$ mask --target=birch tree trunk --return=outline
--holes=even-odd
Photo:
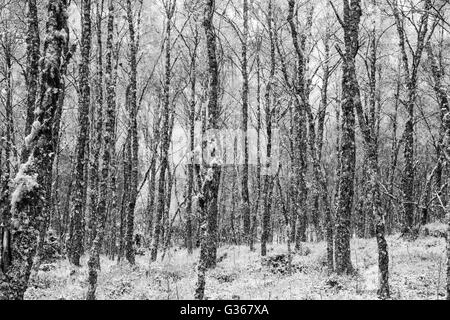
[[[344,100],[343,105],[343,115],[346,111],[344,106],[351,106],[353,115],[353,126],[354,124],[354,110],[356,109],[359,124],[363,135],[367,164],[369,184],[368,203],[370,204],[374,219],[378,250],[378,263],[380,275],[380,286],[378,292],[380,298],[385,299],[389,298],[390,294],[389,283],[388,284],[389,274],[388,270],[389,264],[389,260],[387,243],[385,239],[385,217],[382,211],[379,184],[378,146],[376,137],[377,135],[375,110],[376,96],[376,66],[377,62],[376,29],[375,22],[371,33],[371,52],[369,73],[370,79],[371,104],[369,106],[369,114],[364,114],[361,101],[359,85],[357,80],[355,60],[359,45],[358,40],[359,27],[360,19],[362,14],[360,4],[360,0],[353,0],[349,6],[344,5],[344,19],[342,27],[344,28],[344,40],[346,47],[345,53],[340,52],[344,61],[343,70],[344,74],[343,79],[343,94]],[[338,249],[337,264],[337,269],[339,273],[352,271],[350,260],[350,246],[341,237]],[[341,176],[341,182],[343,175],[348,174],[348,167],[346,172],[343,162]],[[351,222],[342,219],[342,212],[337,211],[344,224]],[[343,185],[341,185],[341,190],[340,205],[342,200]],[[342,153],[344,158],[345,152],[344,141],[342,145],[343,150]],[[354,154],[353,156],[353,176],[354,174]],[[347,210],[352,210],[350,205]],[[340,238],[340,234],[337,234],[337,238]],[[354,139],[354,127],[353,129],[353,137]]]
[[[128,25],[130,48],[130,71],[129,98],[130,128],[130,166],[131,164],[129,198],[127,211],[125,245],[125,253],[127,261],[131,264],[135,264],[135,254],[133,246],[134,220],[134,213],[136,205],[138,188],[138,153],[139,149],[138,140],[137,117],[138,110],[137,101],[137,43],[135,33],[135,25],[133,15],[131,0],[127,0],[126,5],[126,13]]]
[[[11,261],[11,228],[10,224],[11,214],[11,189],[10,191],[11,175],[15,168],[14,164],[15,162],[14,151],[16,147],[15,143],[13,111],[12,82],[12,40],[10,34],[5,34],[2,40],[2,45],[4,57],[5,65],[4,71],[2,75],[6,83],[6,97],[1,97],[4,99],[5,113],[5,124],[4,135],[0,136],[4,145],[5,155],[5,168],[3,172],[0,176],[0,221],[1,225],[0,250],[0,273],[9,268]]]
[[[115,87],[112,78],[112,50],[114,23],[114,9],[113,0],[109,0],[108,29],[107,33],[106,74],[107,102],[105,132],[103,137],[104,145],[102,157],[102,161],[101,178],[99,184],[99,195],[97,212],[95,225],[97,229],[92,245],[88,262],[89,273],[88,280],[88,290],[86,300],[94,300],[97,286],[97,274],[99,267],[99,256],[104,237],[108,197],[112,196],[108,184],[112,172],[111,167],[111,153],[114,152],[115,146],[114,134],[115,126],[115,111],[116,107],[115,94]]]
[[[193,245],[192,214],[192,210],[194,186],[194,169],[195,161],[194,157],[195,143],[195,131],[196,103],[197,65],[197,52],[199,44],[199,36],[197,24],[196,22],[194,28],[194,40],[193,49],[190,50],[191,54],[190,76],[191,86],[191,94],[189,106],[190,106],[189,113],[189,148],[191,154],[190,163],[188,166],[188,181],[186,205],[186,242],[188,254],[193,254]]]
[[[160,129],[161,117],[160,113],[161,105],[160,101],[158,101],[158,105],[155,114],[155,120],[153,125],[152,142],[152,151],[150,167],[149,190],[148,200],[148,204],[147,208],[149,217],[148,218],[148,224],[149,240],[151,241],[154,235],[153,231],[155,220],[154,222],[155,193],[156,183],[157,167],[156,167],[158,155],[158,148],[160,143]]]
[[[253,251],[255,250],[254,246],[257,236],[257,222],[261,199],[261,139],[262,119],[261,114],[261,60],[260,62],[261,39],[257,39],[257,55],[256,59],[257,71],[257,129],[256,127],[257,135],[257,154],[256,175],[257,195],[256,204],[251,219],[250,242],[250,250]]]
[[[340,153],[341,157],[340,162],[339,193],[336,217],[336,235],[335,239],[336,265],[336,270],[338,274],[351,273],[353,269],[350,258],[350,231],[351,215],[353,203],[354,189],[355,161],[355,115],[354,111],[355,107],[353,100],[355,93],[355,84],[352,77],[355,73],[355,59],[358,47],[358,33],[361,14],[360,0],[343,0],[344,19],[341,23],[344,30],[345,53],[341,52],[341,56],[343,60],[342,93],[342,121],[341,126],[342,134],[340,143],[341,147]]]
[[[89,218],[88,244],[91,246],[94,239],[95,239],[98,201],[99,187],[99,178],[100,152],[102,148],[103,122],[103,53],[102,32],[101,21],[102,23],[103,5],[103,0],[97,0],[96,10],[97,12],[96,30],[97,46],[96,72],[95,81],[95,103],[92,103],[92,108],[95,113],[95,121],[91,128],[93,129],[91,133],[90,140],[91,141],[90,148],[89,174],[88,197],[88,204],[89,204],[87,217]]]
[[[266,86],[265,99],[265,111],[266,133],[267,144],[266,147],[266,162],[264,165],[263,174],[264,178],[263,197],[264,206],[263,209],[262,225],[261,246],[261,256],[266,256],[267,252],[267,243],[269,239],[270,227],[270,221],[271,201],[270,196],[273,186],[273,180],[270,175],[272,148],[272,117],[273,107],[271,102],[273,101],[273,85],[275,81],[275,43],[273,25],[274,14],[273,11],[273,1],[269,0],[268,7],[267,21],[270,44],[270,72],[268,81]]]
[[[72,239],[70,260],[76,266],[80,266],[80,259],[83,249],[84,208],[85,202],[84,190],[86,186],[85,171],[87,167],[86,158],[86,152],[88,152],[87,142],[90,124],[89,119],[90,91],[90,64],[91,42],[91,0],[82,0],[82,14],[81,23],[82,27],[81,48],[81,62],[79,68],[79,131],[77,141],[77,153],[75,179],[74,196],[72,201],[73,221],[73,239]]]
[[[198,276],[195,294],[195,299],[200,300],[204,300],[205,282],[205,275],[208,268],[214,267],[216,263],[217,234],[218,197],[221,172],[221,162],[216,134],[220,128],[219,122],[220,114],[220,108],[218,103],[219,85],[219,73],[216,52],[216,35],[213,20],[215,9],[215,0],[205,0],[204,7],[204,16],[203,25],[206,37],[206,41],[208,58],[208,67],[209,81],[207,130],[209,134],[207,138],[205,149],[209,163],[205,164],[204,173],[202,177],[202,183],[198,200],[201,217],[200,221],[201,227],[201,239],[200,260],[198,266]]]
[[[175,0],[167,2],[165,9],[167,21],[166,22],[165,64],[165,80],[163,92],[164,97],[162,117],[161,140],[161,149],[160,147],[161,158],[160,173],[158,183],[156,217],[152,243],[151,258],[151,262],[156,261],[159,247],[160,236],[161,236],[163,226],[162,222],[165,209],[165,197],[169,195],[165,195],[166,174],[169,169],[169,162],[168,155],[171,135],[169,135],[170,129],[170,115],[171,105],[170,97],[171,75],[171,38],[172,18],[175,10],[176,2]]]
[[[242,177],[242,187],[241,191],[242,203],[243,227],[245,241],[248,245],[250,242],[250,214],[249,191],[248,183],[249,177],[249,164],[248,141],[248,119],[249,95],[248,59],[247,55],[248,47],[248,10],[249,12],[248,4],[248,0],[243,0],[243,24],[242,47],[242,76],[243,80],[242,89],[242,118],[243,152],[244,159]]]
[[[317,135],[316,139],[317,153],[317,162],[320,164],[322,157],[323,142],[325,118],[328,102],[328,88],[330,73],[330,51],[329,42],[331,34],[330,33],[330,27],[327,26],[324,42],[325,50],[325,56],[323,80],[321,91],[321,107],[318,113]],[[320,169],[320,175],[317,175],[316,179],[319,179],[320,190],[323,208],[325,212],[325,223],[327,247],[327,263],[328,271],[330,272],[334,271],[334,250],[333,227],[333,220],[331,204],[328,195],[328,187],[325,173],[321,167],[315,169],[315,173],[317,169]]]

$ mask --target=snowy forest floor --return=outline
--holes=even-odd
[[[263,264],[258,251],[252,253],[246,246],[224,246],[218,249],[218,257],[224,257],[215,269],[209,272],[206,281],[206,296],[210,299],[350,299],[377,299],[378,273],[376,239],[352,239],[351,247],[352,263],[357,272],[351,276],[328,275],[326,268],[326,243],[306,243],[303,247],[303,255],[294,254],[292,264],[295,271],[291,274],[282,274]],[[184,249],[168,252],[163,262],[159,260],[148,267],[149,256],[136,256],[136,265],[132,267],[126,263],[119,264],[102,256],[97,298],[109,300],[120,299],[140,300],[155,299],[193,299],[197,277],[196,268],[199,252],[195,251],[190,257]],[[393,299],[445,299],[445,238],[421,237],[412,242],[403,240],[397,234],[388,238],[390,258],[390,282]],[[41,271],[33,277],[25,296],[26,299],[83,299],[87,290],[87,276],[86,257],[84,257],[81,268],[75,269],[65,260],[41,266]],[[269,246],[268,256],[286,253],[286,245]]]

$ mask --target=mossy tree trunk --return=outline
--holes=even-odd
[[[26,146],[30,150],[27,162],[21,165],[20,169],[15,178],[11,202],[11,225],[12,229],[11,256],[12,260],[10,266],[3,274],[0,280],[0,299],[22,299],[27,288],[34,255],[36,251],[37,239],[42,221],[44,222],[46,211],[42,209],[46,206],[45,187],[49,182],[48,178],[52,167],[54,147],[53,138],[53,123],[56,112],[60,106],[59,102],[62,89],[61,69],[65,62],[63,51],[69,41],[67,30],[67,8],[68,2],[64,0],[48,0],[48,19],[46,27],[46,38],[41,72],[42,86],[41,97],[34,113],[35,116],[31,131],[26,140]]]

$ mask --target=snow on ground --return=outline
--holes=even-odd
[[[215,269],[208,273],[205,294],[209,299],[300,299],[377,299],[378,275],[376,243],[375,239],[353,239],[351,244],[352,262],[356,271],[354,275],[348,276],[327,275],[326,265],[326,243],[308,243],[303,246],[310,249],[307,255],[294,255],[292,263],[296,268],[292,275],[276,273],[262,262],[258,252],[252,252],[245,246],[223,246],[218,251],[218,257],[224,257]],[[97,294],[97,299],[130,299],[134,300],[173,299],[193,299],[195,288],[198,251],[189,256],[185,250],[171,250],[162,263],[159,257],[157,262],[148,266],[149,256],[136,256],[136,266],[131,266],[125,263],[118,265],[116,261],[111,261],[105,257],[101,257],[101,269]],[[393,299],[445,299],[445,238],[422,237],[412,243],[404,240],[397,235],[388,238],[390,257],[390,282]],[[48,271],[41,271],[34,277],[26,294],[26,299],[83,299],[87,288],[87,276],[86,257],[83,258],[81,268],[75,268],[66,260],[42,267]],[[268,256],[287,252],[286,245],[276,244],[269,247]]]

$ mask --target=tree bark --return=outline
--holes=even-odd
[[[195,161],[194,157],[195,145],[195,129],[196,107],[196,88],[197,78],[196,74],[197,70],[197,51],[199,43],[199,37],[197,25],[195,23],[194,38],[194,47],[191,51],[190,79],[191,83],[191,94],[189,106],[189,136],[190,164],[188,164],[188,181],[186,205],[186,243],[188,254],[193,254],[193,245],[192,214],[192,208],[194,185],[194,165]]]
[[[249,85],[247,48],[248,38],[248,0],[243,0],[243,24],[242,47],[242,61],[241,69],[243,81],[242,88],[242,119],[243,151],[244,159],[242,177],[242,189],[241,187],[243,226],[244,237],[246,244],[250,244],[250,214],[249,191],[248,183],[249,177],[249,164],[248,141],[248,119],[249,97]]]
[[[198,276],[195,294],[195,299],[200,300],[204,300],[205,280],[205,273],[208,268],[215,267],[216,263],[217,245],[217,227],[218,205],[218,197],[221,173],[221,161],[218,148],[218,143],[216,134],[220,128],[220,108],[218,103],[219,93],[219,73],[216,52],[216,35],[213,20],[215,9],[215,0],[205,0],[204,7],[204,16],[203,25],[205,33],[208,58],[209,91],[208,94],[208,114],[207,125],[208,135],[205,147],[208,163],[203,168],[205,172],[202,176],[202,183],[198,200],[201,217],[200,221],[201,225],[201,239],[200,260],[198,266]]]
[[[103,11],[103,0],[98,0],[96,8],[97,14],[96,28],[97,44],[96,74],[95,81],[95,103],[92,103],[92,108],[95,112],[95,121],[91,128],[92,130],[90,138],[91,143],[90,146],[89,177],[88,194],[89,211],[87,215],[89,219],[89,223],[88,242],[90,247],[95,238],[97,217],[98,197],[100,193],[99,182],[100,152],[102,148],[103,122],[103,53],[102,32],[102,28],[101,24]]]
[[[107,207],[107,200],[111,195],[108,183],[112,172],[111,167],[111,153],[114,152],[115,146],[114,134],[115,126],[115,110],[116,106],[115,97],[115,87],[112,83],[112,65],[111,60],[114,23],[114,11],[113,0],[109,0],[107,48],[106,84],[107,92],[107,102],[105,132],[103,137],[104,145],[102,157],[102,161],[101,178],[99,182],[99,195],[97,212],[95,225],[97,229],[92,245],[88,262],[89,273],[88,280],[88,290],[86,300],[95,300],[95,296],[97,285],[97,271],[99,267],[100,252],[104,237]]]
[[[135,28],[132,9],[132,4],[131,0],[127,0],[126,7],[126,12],[128,25],[130,45],[130,72],[129,97],[130,129],[131,158],[130,159],[131,171],[130,188],[129,192],[130,198],[128,202],[125,245],[126,260],[133,265],[135,264],[135,254],[133,246],[134,220],[134,213],[136,205],[138,188],[138,153],[139,149],[138,140],[137,115],[138,111],[137,100],[137,43],[135,33]]]
[[[11,200],[11,214],[12,238],[11,249],[12,263],[0,281],[0,299],[22,299],[27,288],[33,260],[33,256],[36,251],[37,237],[41,223],[45,218],[43,209],[46,205],[45,190],[45,184],[48,183],[49,167],[51,171],[53,159],[50,155],[54,152],[53,136],[52,127],[55,114],[59,106],[59,98],[62,93],[60,68],[63,60],[62,55],[63,49],[68,41],[67,26],[67,0],[49,0],[48,7],[48,19],[46,27],[46,38],[43,62],[42,77],[42,84],[44,88],[42,98],[34,113],[35,119],[31,131],[26,140],[27,146],[30,151],[28,161],[22,165],[14,181],[14,187]]]
[[[267,144],[266,147],[266,162],[264,165],[263,174],[264,178],[263,197],[264,206],[263,209],[262,225],[261,246],[261,256],[266,256],[267,252],[267,243],[269,239],[270,225],[271,200],[270,197],[273,187],[273,180],[270,174],[271,167],[272,143],[272,119],[273,107],[271,102],[273,101],[273,85],[275,81],[275,39],[273,27],[274,20],[273,5],[273,1],[269,0],[268,7],[267,21],[270,44],[270,72],[265,91],[265,111],[266,133]]]
[[[38,95],[39,73],[40,45],[38,12],[36,0],[28,0],[27,3],[28,7],[27,16],[27,33],[26,42],[27,64],[26,76],[27,98],[26,116],[25,131],[25,135],[28,135],[31,131],[32,124],[34,120],[34,112]],[[23,148],[21,156],[21,162],[23,163],[28,159],[27,148]]]
[[[296,54],[297,64],[296,75],[296,79],[292,81],[291,89],[294,95],[293,126],[293,155],[292,159],[293,173],[292,179],[293,195],[293,205],[292,230],[294,231],[295,222],[297,219],[295,239],[295,246],[296,250],[301,250],[301,241],[306,241],[306,229],[308,221],[306,206],[307,195],[308,191],[306,187],[307,157],[307,109],[309,105],[309,97],[306,78],[306,59],[305,55],[306,43],[306,36],[302,35],[301,41],[299,41],[299,35],[297,30],[296,19],[295,0],[288,0],[289,10],[287,19],[290,27],[291,36]],[[287,72],[284,71],[286,80],[287,82]]]
[[[161,145],[160,152],[161,158],[160,173],[158,183],[156,218],[153,236],[153,240],[151,254],[151,262],[156,261],[159,247],[160,235],[161,235],[163,226],[162,221],[165,209],[165,196],[166,174],[169,169],[169,163],[168,154],[170,146],[170,141],[171,135],[169,135],[170,128],[170,123],[171,103],[170,98],[171,76],[171,37],[172,19],[175,9],[176,1],[174,0],[168,3],[165,9],[167,18],[166,25],[165,64],[165,81],[163,91],[163,104],[161,136]]]
[[[369,107],[369,114],[364,114],[360,96],[360,91],[356,73],[355,62],[356,54],[359,46],[358,41],[359,22],[361,15],[359,3],[350,8],[352,11],[353,19],[347,21],[352,27],[347,23],[347,27],[351,33],[347,34],[346,41],[346,53],[344,63],[344,76],[348,82],[347,86],[351,95],[353,104],[357,114],[360,127],[364,139],[366,158],[368,162],[367,166],[369,183],[368,203],[370,204],[374,220],[378,251],[378,264],[380,276],[380,281],[378,294],[381,299],[386,299],[390,297],[389,278],[389,263],[388,248],[385,236],[385,217],[382,210],[379,186],[378,141],[377,142],[376,107],[376,82],[377,60],[377,51],[376,40],[377,36],[375,23],[371,32],[371,51],[369,74],[370,91],[371,97]],[[344,99],[348,98],[344,94]],[[374,7],[377,4],[373,2]]]
[[[341,56],[343,60],[342,93],[343,99],[341,107],[342,109],[342,120],[341,127],[342,133],[341,140],[340,161],[339,196],[337,205],[335,249],[336,255],[336,270],[338,274],[351,273],[353,269],[350,258],[350,233],[351,215],[353,203],[354,189],[355,161],[355,115],[354,111],[355,107],[353,99],[356,90],[352,75],[356,74],[355,60],[358,48],[358,33],[361,14],[360,0],[343,0],[344,12],[344,20],[342,24],[344,31],[345,54],[341,52]]]
[[[90,124],[89,119],[90,91],[90,63],[91,41],[91,0],[83,0],[82,5],[82,19],[81,56],[82,61],[79,67],[79,131],[77,141],[77,153],[75,179],[74,196],[72,201],[73,221],[73,240],[71,246],[71,253],[70,260],[75,266],[80,266],[80,259],[83,249],[83,240],[84,200],[84,190],[87,182],[85,178],[87,143]]]

